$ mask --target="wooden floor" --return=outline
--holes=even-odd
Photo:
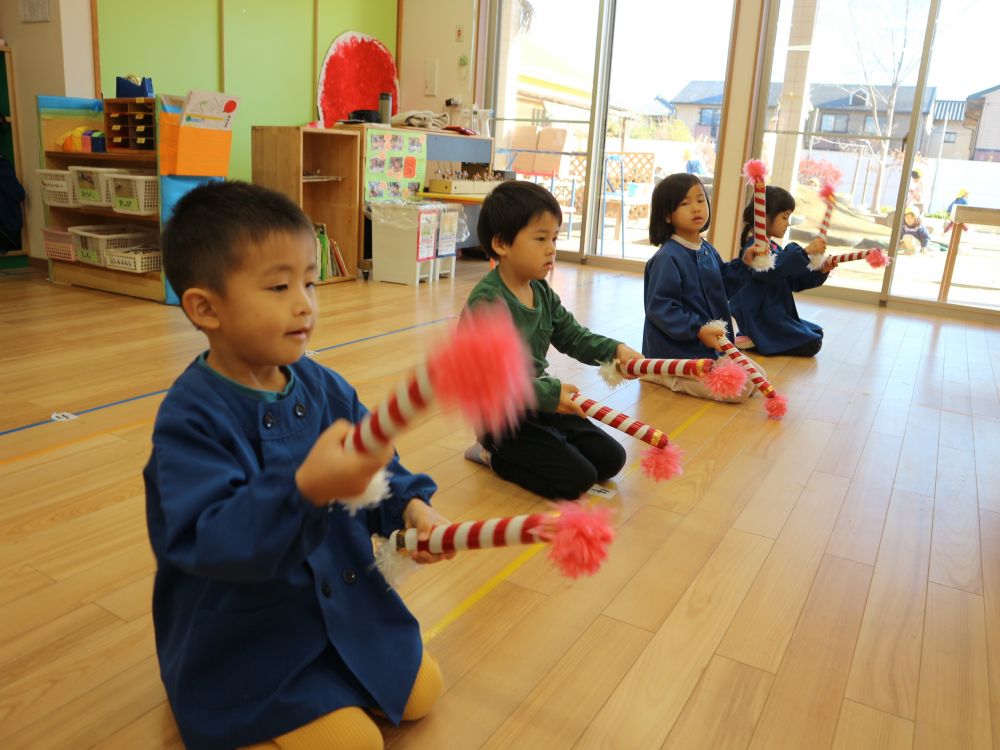
[[[816,360],[761,358],[775,386],[789,398],[790,411],[782,423],[767,420],[759,398],[741,406],[711,404],[636,382],[610,395],[594,370],[555,353],[552,371],[588,394],[668,431],[686,451],[684,476],[655,485],[636,469],[643,445],[619,434],[631,456],[612,500],[619,535],[599,576],[571,584],[558,577],[537,548],[473,552],[419,573],[404,592],[446,674],[446,694],[428,719],[384,732],[390,748],[423,748],[1000,748],[1000,329],[806,297],[799,309],[828,333]],[[181,744],[159,679],[149,611],[153,561],[146,537],[141,469],[148,456],[151,424],[165,388],[205,344],[176,308],[47,284],[39,274],[0,275],[0,748],[179,748]],[[369,402],[380,398],[454,317],[485,264],[460,262],[458,279],[419,289],[362,282],[321,288],[322,318],[312,345],[318,361],[342,372]],[[541,508],[537,499],[462,458],[472,434],[449,415],[437,414],[397,442],[407,467],[430,473],[441,486],[434,504],[452,519],[484,518]],[[554,284],[569,309],[591,328],[640,346],[642,277],[569,265],[557,268]],[[78,419],[53,422],[53,412],[72,412]]]

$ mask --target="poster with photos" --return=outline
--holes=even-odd
[[[399,129],[366,128],[364,171],[364,200],[370,202],[396,200],[417,195],[421,192],[426,172],[426,134]]]

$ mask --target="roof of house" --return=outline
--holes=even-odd
[[[971,94],[967,98],[967,100],[970,100],[982,98],[986,95],[998,90],[1000,90],[1000,84],[987,89]]]
[[[935,103],[933,120],[941,120],[960,121],[965,119],[966,100],[940,100]]]
[[[865,111],[870,110],[870,105],[861,102],[853,103],[855,95],[860,93],[867,96],[869,88],[862,84],[811,84],[810,89],[810,100],[817,109],[831,109]],[[692,104],[721,106],[724,87],[722,81],[690,81],[672,100],[672,104]],[[912,86],[900,86],[897,91],[896,111],[912,110],[916,88]],[[768,107],[776,107],[781,93],[783,82],[772,82],[769,87]],[[929,111],[936,89],[928,86],[925,93],[921,111],[925,113]],[[886,103],[891,87],[887,86],[874,86],[874,94],[881,103]]]

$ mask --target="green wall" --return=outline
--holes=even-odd
[[[131,74],[152,77],[156,93],[182,94],[192,89],[215,91],[221,86],[219,48],[219,3],[206,0],[178,0],[138,3],[126,0],[98,0],[98,18],[100,67],[103,95],[108,98],[115,97],[115,77]]]
[[[369,0],[357,3],[340,0],[183,0],[143,3],[141,13],[135,12],[136,4],[117,0],[97,0],[101,75],[105,96],[114,96],[116,75],[138,74],[153,77],[155,92],[184,95],[189,89],[220,90],[240,98],[240,108],[235,119],[230,178],[251,179],[250,129],[252,125],[301,125],[315,119],[315,74],[332,40],[347,30],[370,34],[395,51],[397,0]],[[318,40],[313,50],[314,18],[318,18]]]

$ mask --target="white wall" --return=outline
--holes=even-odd
[[[36,101],[38,95],[62,95],[89,96],[93,94],[90,33],[81,30],[84,16],[89,30],[89,0],[50,0],[50,21],[39,23],[22,23],[20,15],[21,3],[13,0],[3,0],[0,4],[0,37],[5,38],[13,54],[14,81],[22,179],[28,196],[26,201],[29,249],[33,257],[44,257],[41,232],[44,221],[43,206],[35,169],[39,167],[38,123]],[[83,79],[88,69],[90,78],[89,87]],[[73,38],[68,45],[64,38],[67,33]],[[67,70],[72,73],[68,89]]]
[[[399,52],[398,71],[400,82],[400,110],[430,110],[436,112],[446,112],[444,101],[449,98],[461,99],[466,107],[471,107],[473,100],[475,73],[475,42],[477,18],[477,0],[402,0],[400,12],[401,40]],[[437,92],[432,95],[425,94],[426,67],[429,60],[437,63]],[[462,41],[456,41],[456,26],[463,26]],[[462,54],[467,58],[467,64],[463,66],[459,64]]]

